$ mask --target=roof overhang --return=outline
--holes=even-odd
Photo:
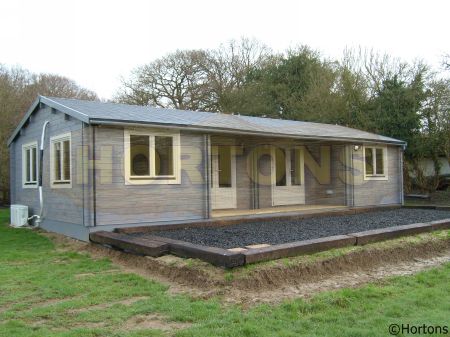
[[[343,137],[314,136],[304,135],[297,135],[281,133],[276,133],[253,131],[247,131],[225,128],[219,128],[204,126],[195,126],[183,124],[146,123],[141,122],[106,119],[98,119],[90,118],[90,124],[94,125],[117,126],[142,127],[148,127],[170,129],[180,129],[192,131],[222,134],[244,135],[251,136],[274,137],[278,138],[301,139],[328,141],[335,141],[360,144],[361,143],[380,144],[380,143],[400,146],[405,147],[407,142],[396,140],[378,140],[361,138]]]
[[[40,104],[44,104],[48,106],[64,113],[82,121],[82,122],[89,123],[89,118],[87,115],[56,102],[46,97],[42,96],[38,96],[27,111],[26,113],[7,141],[8,147],[12,143],[21,130],[25,125],[31,116],[40,105]]]

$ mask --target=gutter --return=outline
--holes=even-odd
[[[180,129],[192,131],[226,134],[254,136],[266,136],[280,138],[301,139],[322,140],[346,142],[361,142],[377,144],[382,143],[405,147],[407,143],[400,141],[395,141],[367,139],[362,138],[340,137],[314,136],[277,133],[258,131],[242,131],[228,128],[200,127],[192,126],[184,124],[175,124],[153,123],[149,122],[147,123],[127,121],[98,119],[93,118],[89,120],[90,124],[95,125],[118,126],[150,127],[169,129]]]

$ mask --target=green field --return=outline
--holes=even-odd
[[[308,300],[291,300],[278,305],[261,305],[245,310],[235,305],[224,305],[219,298],[208,300],[195,300],[185,296],[168,294],[166,285],[150,281],[137,275],[122,272],[106,259],[96,260],[83,253],[58,250],[48,238],[28,229],[14,229],[7,227],[9,213],[5,209],[0,211],[0,336],[16,337],[28,336],[209,336],[388,336],[388,326],[392,323],[400,323],[436,325],[450,325],[450,264],[412,276],[393,278],[379,284],[370,284],[362,288],[323,293]]]

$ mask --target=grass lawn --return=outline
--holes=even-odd
[[[33,231],[25,229],[14,229],[7,227],[9,212],[0,209],[0,336],[168,336],[301,336],[388,336],[388,326],[392,323],[400,323],[436,325],[450,325],[450,264],[412,276],[393,278],[379,284],[373,284],[357,289],[344,289],[339,291],[323,293],[308,300],[291,300],[280,305],[261,305],[245,310],[237,306],[221,304],[220,298],[209,300],[194,300],[186,296],[168,294],[166,285],[150,281],[134,274],[124,273],[106,259],[94,260],[86,254],[57,250],[49,239]]]

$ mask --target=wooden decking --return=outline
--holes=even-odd
[[[267,214],[276,213],[306,213],[304,214],[312,213],[335,210],[340,210],[348,208],[347,206],[329,205],[292,205],[288,206],[280,206],[265,208],[249,210],[241,209],[233,209],[215,210],[211,213],[213,218],[222,218],[240,216],[246,216]]]

